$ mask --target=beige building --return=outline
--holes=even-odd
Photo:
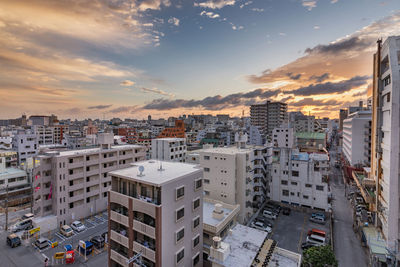
[[[143,147],[135,145],[111,146],[113,139],[112,134],[101,134],[99,138],[100,147],[89,149],[48,152],[42,155],[37,156],[33,173],[34,203],[34,212],[35,216],[57,215],[59,225],[68,224],[75,220],[90,216],[96,213],[107,209],[107,198],[111,183],[111,178],[108,173],[115,170],[128,167],[132,163],[145,160],[145,152]]]
[[[148,267],[159,266],[203,266],[202,254],[203,246],[203,212],[202,205],[203,201],[202,170],[194,165],[176,162],[162,162],[151,160],[136,164],[132,167],[110,173],[112,180],[112,186],[109,197],[109,233],[110,241],[108,249],[108,266],[140,266],[137,262],[128,264],[127,261],[139,253],[139,260]]]
[[[280,125],[288,120],[287,107],[287,103],[278,102],[274,102],[268,101],[264,104],[259,104],[251,105],[250,110],[250,115],[251,125],[262,127],[261,128],[262,133],[271,137],[272,131],[275,128],[280,126]]]

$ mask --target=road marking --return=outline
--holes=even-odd
[[[303,233],[305,229],[306,217],[305,213],[304,215],[304,219],[303,222],[302,229],[298,245],[298,251],[300,254],[300,250],[302,241]]]
[[[57,232],[56,234],[55,232],[55,236],[56,236],[62,240],[63,241],[65,241],[65,239],[62,235]]]

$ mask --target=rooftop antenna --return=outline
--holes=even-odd
[[[140,167],[139,165],[139,169],[140,173],[138,176],[145,176],[143,174],[144,168],[145,167],[141,165]]]
[[[162,166],[162,161],[160,161],[160,163],[158,171],[164,171],[163,167]]]

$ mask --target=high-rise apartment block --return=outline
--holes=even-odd
[[[203,248],[203,210],[202,206],[203,200],[202,170],[194,165],[176,162],[161,162],[150,160],[139,163],[132,167],[110,173],[112,180],[112,185],[109,197],[109,229],[108,266],[141,266],[133,263],[127,265],[127,260],[140,253],[140,262],[150,267],[161,266],[203,266],[202,254]]]
[[[99,137],[99,143],[100,147],[96,148],[78,150],[58,151],[51,151],[39,156],[35,157],[35,163],[40,162],[33,170],[34,204],[34,214],[37,216],[56,215],[60,225],[71,223],[73,221],[90,216],[100,211],[106,210],[107,206],[107,197],[111,184],[111,177],[108,172],[128,167],[132,163],[145,160],[145,152],[143,147],[135,145],[112,146],[113,142],[113,138],[112,134],[101,134]]]
[[[374,55],[374,67],[372,101],[373,111],[372,110],[371,171],[371,177],[373,177],[376,183],[377,193],[377,226],[381,228],[389,249],[399,255],[400,225],[400,185],[399,181],[400,169],[399,159],[400,151],[400,142],[399,142],[400,130],[400,36],[387,37],[383,45],[379,39],[377,51]]]
[[[250,113],[251,125],[260,126],[262,133],[271,137],[272,131],[275,128],[280,126],[283,122],[287,121],[288,117],[287,112],[287,104],[280,102],[274,102],[268,101],[264,104],[251,105],[250,109]]]
[[[38,140],[36,135],[32,133],[27,132],[27,133],[23,132],[19,132],[21,133],[16,134],[13,139],[13,147],[16,152],[17,152],[18,156],[18,164],[24,163],[26,162],[28,158],[32,158],[37,155],[38,151]]]
[[[350,165],[355,165],[364,166],[362,165],[370,166],[371,142],[371,111],[365,110],[367,111],[360,111],[350,114],[347,119],[343,120],[343,152]]]
[[[187,150],[186,143],[186,138],[158,138],[151,140],[151,145],[152,159],[157,160],[169,161],[184,162],[185,160]]]
[[[55,128],[46,126],[38,125],[34,125],[33,127],[32,125],[33,132],[37,137],[38,142],[39,146],[42,145],[49,145],[54,144],[54,129]]]

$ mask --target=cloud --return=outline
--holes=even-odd
[[[261,8],[252,8],[251,10],[255,12],[262,12],[265,10]]]
[[[100,110],[109,108],[113,105],[111,104],[107,104],[109,105],[103,105],[89,106],[88,109],[93,109]]]
[[[330,76],[329,73],[324,73],[324,74],[317,76],[319,75],[313,75],[308,79],[310,80],[314,80],[319,83],[320,83],[328,79],[329,79]]]
[[[220,17],[220,15],[216,13],[209,11],[211,12],[207,12],[203,10],[200,14],[202,16],[206,16],[213,19]]]
[[[303,0],[302,2],[302,6],[306,7],[310,12],[314,7],[315,9],[316,5],[317,1],[309,1]]]
[[[313,27],[315,30],[319,30],[320,28],[320,26],[316,25]]]
[[[166,92],[162,90],[156,88],[150,89],[152,88],[148,88],[142,87],[141,90],[143,92],[147,92],[154,93],[166,96],[173,97],[174,97],[174,94]]]
[[[362,38],[363,37],[358,36],[354,36],[350,38],[347,38],[333,42],[327,45],[318,45],[313,48],[307,48],[304,52],[308,54],[315,53],[331,53],[333,54],[349,50],[353,50],[357,49],[362,50],[366,48],[371,46],[371,40]]]
[[[286,33],[282,32],[280,32],[279,35],[282,36],[286,36]]]
[[[168,19],[168,23],[172,24],[176,26],[179,26],[180,22],[180,21],[179,19],[175,17],[172,17]]]
[[[289,78],[293,80],[296,80],[300,79],[300,78],[302,74],[300,74],[300,73],[296,75],[290,72],[286,74]]]
[[[244,7],[253,3],[253,1],[248,1],[240,5],[240,9],[242,9]]]
[[[156,99],[142,107],[144,109],[167,110],[171,109],[184,108],[203,108],[209,110],[216,110],[235,107],[242,105],[249,105],[253,103],[264,102],[267,98],[278,95],[282,90],[269,90],[260,88],[249,92],[243,93],[239,93],[231,94],[226,96],[222,96],[218,95],[198,100],[190,99],[192,100],[177,99],[173,100],[161,99]]]
[[[333,4],[338,2],[338,0],[331,0],[332,5]]]
[[[226,6],[231,6],[235,5],[236,0],[207,0],[209,1],[199,3],[197,2],[194,3],[194,6],[199,7],[214,9],[220,9]]]
[[[352,97],[367,97],[368,89],[366,89],[360,92],[358,92],[352,95]]]
[[[132,86],[136,83],[133,81],[129,80],[125,80],[119,84],[122,86]]]
[[[132,105],[134,106],[121,106],[110,110],[109,112],[112,113],[125,113],[130,112],[132,113],[138,110],[138,106],[136,105]]]
[[[296,102],[292,102],[288,105],[296,107],[311,106],[327,106],[329,105],[334,106],[343,104],[343,102],[342,101],[332,100],[316,100],[313,98],[304,98]]]
[[[308,86],[299,88],[289,92],[295,95],[308,96],[313,95],[334,94],[346,92],[364,85],[368,83],[370,76],[355,76],[353,78],[334,83],[330,82],[317,84],[312,84]]]

